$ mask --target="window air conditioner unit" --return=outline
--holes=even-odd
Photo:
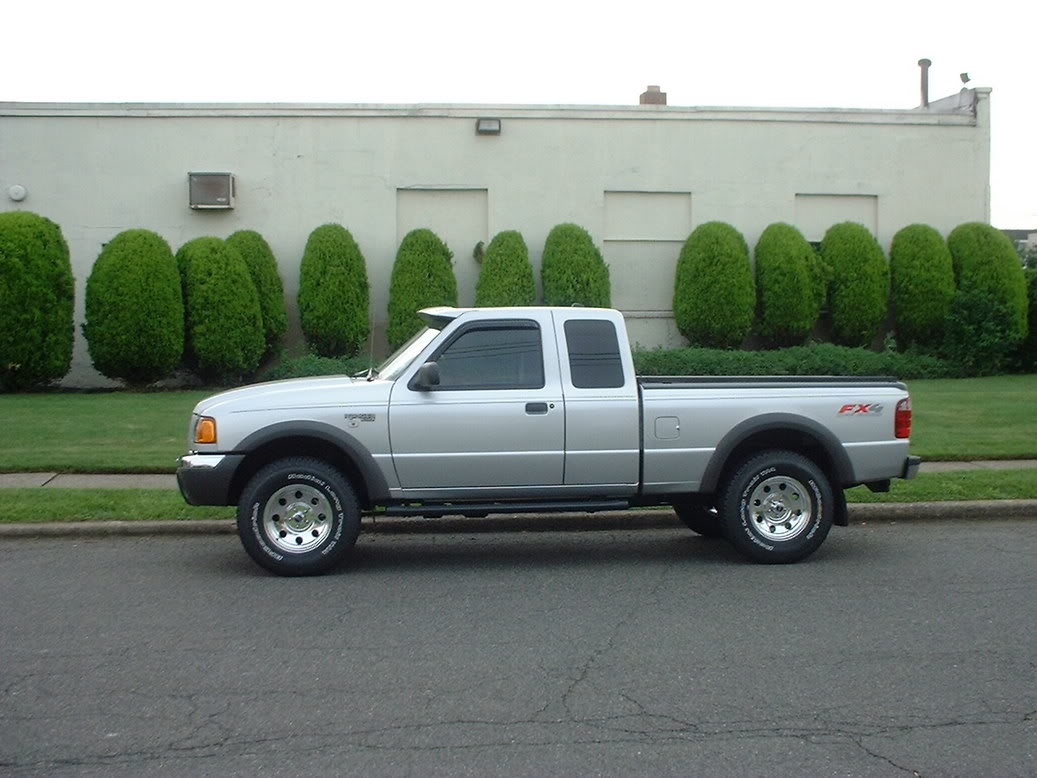
[[[189,203],[191,209],[232,209],[234,205],[234,177],[233,173],[217,172],[190,172],[189,177]]]

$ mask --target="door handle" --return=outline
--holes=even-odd
[[[548,406],[546,402],[531,402],[526,404],[525,408],[526,414],[537,415],[542,415],[548,413]]]

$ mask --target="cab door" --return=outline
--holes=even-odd
[[[534,491],[563,485],[565,423],[556,352],[549,325],[549,315],[531,311],[529,318],[460,321],[433,352],[418,360],[395,382],[390,399],[389,422],[393,461],[404,495],[425,498],[530,496]],[[422,389],[416,383],[415,374],[422,363],[433,361],[438,367],[440,384]]]

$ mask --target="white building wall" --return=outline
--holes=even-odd
[[[82,320],[84,282],[103,243],[125,228],[146,227],[164,236],[174,249],[200,235],[226,236],[238,229],[256,229],[266,237],[277,256],[291,307],[297,292],[299,263],[308,233],[322,222],[339,222],[352,231],[368,262],[375,329],[384,329],[389,279],[398,241],[411,227],[429,226],[452,248],[462,304],[471,304],[478,267],[471,255],[475,244],[506,228],[522,231],[537,271],[546,234],[556,224],[570,220],[587,227],[610,262],[616,305],[630,312],[631,338],[645,345],[681,343],[670,316],[673,270],[684,237],[697,225],[716,218],[736,225],[752,247],[766,225],[779,220],[797,223],[816,240],[818,209],[804,211],[804,202],[820,203],[836,214],[866,202],[872,228],[885,249],[900,226],[925,222],[945,233],[964,220],[989,220],[989,90],[974,90],[975,109],[892,111],[715,109],[642,106],[611,108],[486,106],[425,107],[36,105],[0,103],[0,209],[31,209],[59,223],[70,245],[77,282],[77,322]],[[187,175],[189,171],[229,171],[236,175],[236,207],[230,211],[195,211],[188,208]],[[71,379],[78,384],[95,380],[82,339],[77,344]],[[477,136],[474,121],[482,115],[502,119],[500,136]],[[29,196],[17,203],[6,195],[13,184],[26,187]]]

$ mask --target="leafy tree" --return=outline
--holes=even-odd
[[[173,254],[167,242],[154,232],[142,229],[131,229],[120,233],[104,246],[94,265],[86,286],[86,321],[82,326],[94,367],[106,377],[123,380],[132,385],[146,385],[171,375],[180,362],[184,347],[184,309],[180,278]]]
[[[1023,271],[1012,243],[1002,232],[984,223],[972,222],[959,225],[948,235],[948,245],[952,257],[956,281],[959,290],[975,293],[1005,304],[1014,314],[1014,337],[1020,342],[1028,332],[1027,294]]]
[[[443,241],[430,229],[421,228],[412,231],[405,236],[398,250],[390,281],[390,294],[388,308],[389,318],[387,338],[391,347],[396,349],[422,328],[422,323],[416,312],[424,308],[443,305],[452,306],[457,305],[457,286],[452,267],[452,253]]]
[[[326,224],[315,229],[309,237],[301,264],[300,273],[299,307],[302,329],[312,349],[321,356],[353,356],[361,350],[369,335],[369,290],[365,260],[350,232],[339,224]]]
[[[927,225],[915,224],[903,228],[894,236],[890,252],[890,263],[893,311],[897,335],[901,345],[916,344],[923,347],[936,347],[941,340],[944,321],[950,312],[955,291],[952,259],[945,240],[935,229]]]
[[[889,268],[881,248],[872,234],[864,225],[852,222],[844,222],[830,227],[823,238],[821,251],[822,259],[832,268],[832,281],[830,287],[830,309],[832,321],[833,338],[840,344],[852,346],[868,346],[877,333],[888,312]]]
[[[283,283],[279,275],[277,261],[269,245],[259,232],[249,230],[241,230],[230,235],[225,242],[240,253],[245,261],[258,293],[267,350],[272,350],[287,330],[288,321],[284,297]]]
[[[575,224],[566,223],[555,226],[550,232],[546,240],[542,259],[541,272],[545,305],[568,306],[575,304],[591,307],[609,307],[611,303],[609,271],[598,248],[594,244],[590,234],[583,228]]]
[[[476,290],[475,306],[526,306],[535,304],[536,290],[533,269],[529,259],[527,247],[520,233],[516,231],[505,231],[497,234],[490,243],[484,254]]]
[[[775,223],[765,228],[755,248],[755,262],[757,297],[757,333],[774,345],[793,345],[802,342],[810,333],[818,317],[821,304],[816,291],[817,283],[814,274],[815,252],[797,228],[785,223]]]

